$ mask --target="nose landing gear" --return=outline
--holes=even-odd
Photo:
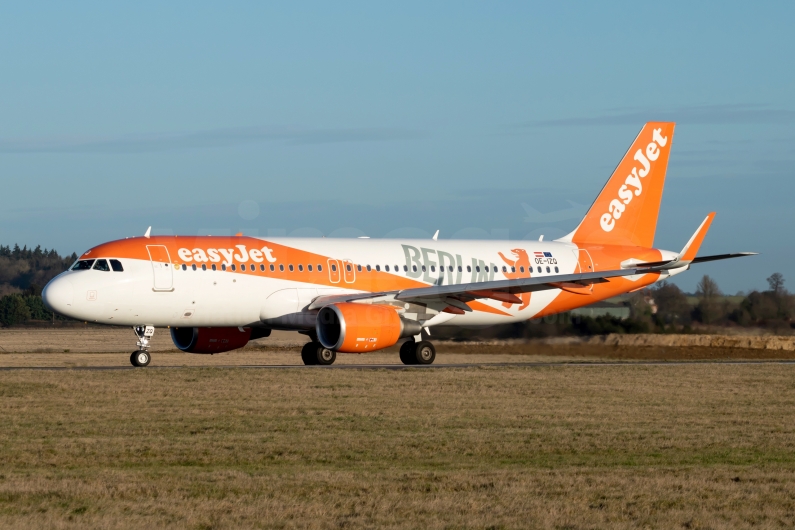
[[[135,326],[133,329],[138,339],[137,345],[139,349],[131,354],[130,360],[132,365],[136,367],[144,367],[150,364],[151,358],[149,351],[150,344],[150,340],[153,335],[155,330],[154,326]]]
[[[135,367],[144,367],[149,364],[151,359],[151,355],[147,351],[143,350],[139,350],[132,353],[130,358],[131,364]]]

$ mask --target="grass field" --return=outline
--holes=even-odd
[[[795,367],[786,365],[694,365],[690,366],[621,366],[377,371],[309,369],[263,370],[196,368],[173,370],[0,372],[0,526],[7,528],[61,527],[316,528],[387,527],[422,528],[614,528],[633,527],[682,528],[793,527],[795,519]]]

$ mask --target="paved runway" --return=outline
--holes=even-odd
[[[667,361],[577,362],[568,361],[554,362],[478,363],[418,365],[386,364],[343,364],[327,366],[283,365],[230,365],[208,366],[151,366],[144,368],[149,370],[210,369],[312,369],[376,370],[413,370],[479,368],[529,368],[552,367],[604,367],[627,366],[676,366],[717,364],[730,365],[795,365],[795,360],[764,360],[758,361],[705,360],[701,361]],[[90,366],[68,367],[45,367],[28,366],[24,367],[0,367],[0,371],[35,370],[74,371],[142,370],[131,366]]]

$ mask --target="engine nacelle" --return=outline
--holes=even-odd
[[[319,342],[326,348],[345,353],[359,353],[381,349],[394,345],[402,337],[420,334],[421,327],[419,323],[401,318],[393,306],[350,303],[339,303],[322,307],[317,316],[316,331]]]
[[[179,328],[175,327],[171,329],[171,338],[177,347],[184,352],[202,354],[211,354],[224,352],[244,347],[251,339],[266,336],[257,330],[252,338],[252,328],[225,327],[207,328]]]

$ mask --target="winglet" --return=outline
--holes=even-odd
[[[144,235],[145,238],[149,238],[151,233],[151,225],[147,230]]]
[[[699,249],[715,215],[715,211],[708,214],[708,215],[687,243],[680,253],[677,259],[677,262],[683,264],[687,264],[693,261]]]
[[[438,238],[439,232],[439,230],[437,230],[432,238],[435,242]]]

